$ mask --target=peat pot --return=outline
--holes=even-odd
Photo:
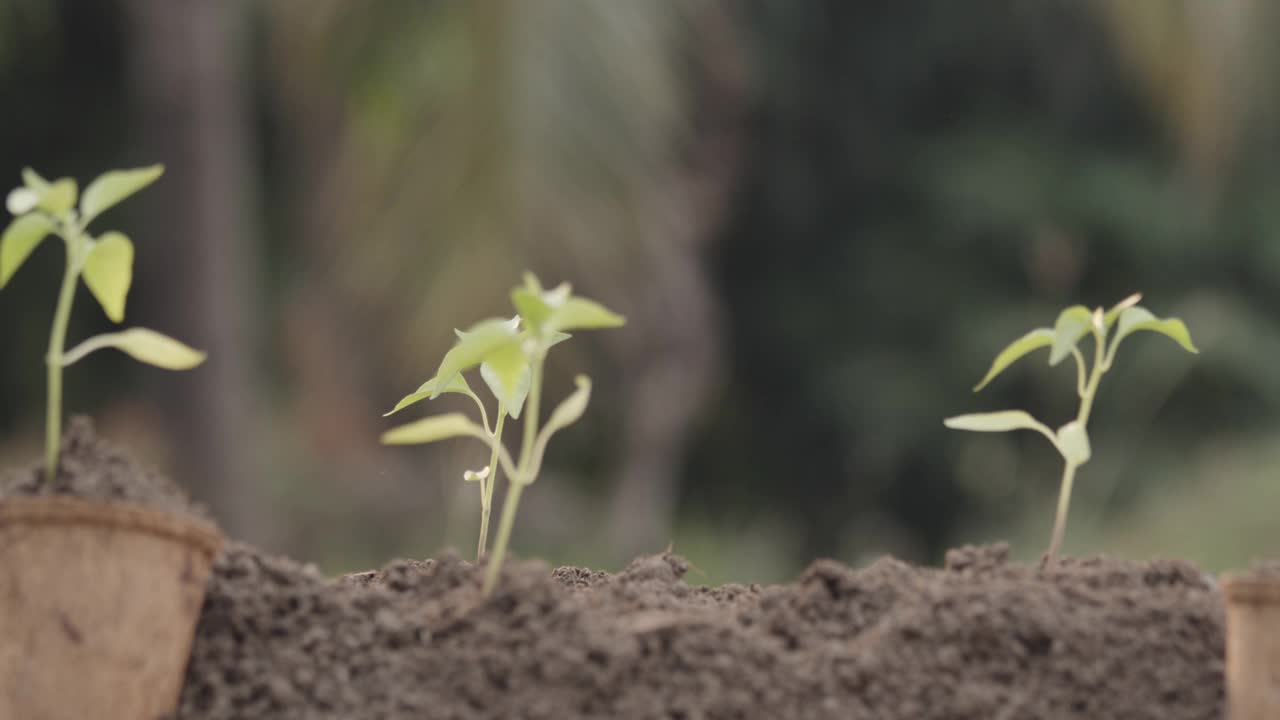
[[[1280,575],[1245,574],[1240,576],[1228,576],[1223,583],[1226,606],[1226,680],[1230,720],[1273,720],[1280,717]]]
[[[211,567],[223,541],[215,528],[205,523],[135,505],[86,501],[64,496],[17,497],[0,501],[0,718],[32,720],[91,718],[98,720],[152,720],[175,710]]]

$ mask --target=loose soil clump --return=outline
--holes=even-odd
[[[952,550],[943,569],[920,568],[887,558],[859,570],[828,560],[815,562],[792,585],[693,587],[683,581],[689,563],[671,554],[639,558],[618,574],[524,562],[509,563],[493,597],[481,597],[483,569],[449,554],[434,560],[393,562],[380,570],[328,580],[314,568],[231,542],[215,568],[200,620],[177,719],[182,720],[279,719],[664,718],[842,718],[889,720],[1031,720],[1035,719],[1216,720],[1223,715],[1223,606],[1216,582],[1186,562],[1066,558],[1044,569],[1009,562],[1007,545]],[[109,477],[148,478],[145,472],[122,472]],[[0,485],[7,494],[30,483]]]

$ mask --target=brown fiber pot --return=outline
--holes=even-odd
[[[0,719],[53,720],[80,718],[99,720],[153,720],[175,710],[211,566],[222,545],[220,533],[210,525],[139,506],[114,503],[96,503],[59,496],[0,500]]]
[[[1246,576],[1224,578],[1223,586],[1226,603],[1226,678],[1229,714],[1230,720],[1274,720],[1280,717],[1280,579]]]

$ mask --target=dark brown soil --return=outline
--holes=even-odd
[[[1212,582],[1187,563],[1068,560],[1045,571],[1007,563],[1004,545],[952,551],[946,569],[920,569],[887,558],[859,571],[828,560],[815,563],[792,586],[691,588],[681,580],[688,564],[672,554],[639,559],[618,575],[525,562],[509,567],[497,592],[488,600],[479,597],[480,569],[453,557],[392,563],[381,571],[331,581],[286,559],[266,557],[247,546],[233,545],[217,568],[200,626],[182,703],[180,718],[840,718],[1013,720],[1036,718],[1218,720],[1223,712],[1221,600]]]
[[[35,462],[25,468],[0,474],[0,496],[64,494],[91,500],[129,502],[173,513],[189,515],[208,521],[208,513],[203,507],[191,502],[183,490],[168,478],[151,469],[142,467],[113,445],[96,435],[92,421],[83,415],[71,418],[63,437],[56,483],[46,482],[43,461]]]
[[[454,557],[392,563],[382,570],[329,580],[312,568],[232,542],[217,563],[199,625],[178,716],[180,720],[252,719],[591,718],[842,718],[890,720],[1220,719],[1223,712],[1223,629],[1221,597],[1213,581],[1188,563],[1069,559],[1043,570],[1008,562],[1006,546],[968,547],[949,553],[945,569],[918,568],[887,558],[856,571],[833,561],[816,561],[793,585],[692,588],[681,579],[689,565],[674,554],[640,558],[618,575],[521,561],[509,566],[494,597],[480,597],[481,569]],[[156,494],[154,481],[126,467],[93,472],[66,462],[71,490],[131,499]],[[68,457],[111,465],[123,459],[90,440],[68,442]],[[30,479],[0,486],[1,492],[30,491]]]

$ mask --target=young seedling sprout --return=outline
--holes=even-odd
[[[494,549],[487,566],[483,594],[491,594],[503,562],[522,490],[537,479],[550,436],[581,418],[589,401],[591,385],[587,376],[577,375],[576,389],[554,409],[543,426],[539,422],[544,362],[550,348],[570,338],[566,331],[619,327],[625,319],[591,300],[572,295],[568,283],[546,291],[532,274],[526,274],[524,285],[511,291],[517,317],[482,320],[466,331],[456,331],[458,341],[444,357],[435,375],[398,403],[387,416],[424,399],[434,399],[444,393],[457,393],[470,397],[478,407],[481,425],[459,412],[433,416],[389,430],[381,437],[385,444],[423,444],[455,437],[474,437],[490,447],[490,464],[478,471],[465,471],[463,479],[480,484],[481,522],[476,559],[485,556],[492,496],[500,468],[507,474],[509,484]],[[473,392],[462,373],[475,367],[498,404],[492,427],[483,401]],[[525,417],[519,455],[514,462],[502,441],[505,418],[519,419],[523,409]]]
[[[1134,294],[1105,312],[1100,307],[1091,312],[1084,306],[1069,307],[1061,312],[1053,328],[1037,328],[1007,346],[996,358],[986,375],[973,391],[979,391],[1004,370],[1024,355],[1043,347],[1050,347],[1049,364],[1054,367],[1068,356],[1073,357],[1077,368],[1077,393],[1081,401],[1076,417],[1055,432],[1024,411],[1015,410],[963,415],[946,419],[944,423],[948,428],[985,432],[1032,430],[1044,435],[1063,456],[1064,466],[1054,528],[1046,559],[1052,561],[1060,549],[1064,534],[1075,471],[1091,458],[1091,447],[1087,425],[1102,376],[1111,369],[1119,345],[1128,335],[1141,330],[1153,331],[1171,338],[1189,352],[1198,353],[1183,322],[1177,318],[1159,319],[1138,304],[1142,295]],[[1078,345],[1087,333],[1094,337],[1094,359],[1089,367]],[[1107,340],[1114,327],[1115,333]]]
[[[77,203],[77,183],[68,177],[49,182],[27,167],[22,173],[23,185],[9,192],[5,206],[15,217],[0,238],[0,290],[31,253],[50,234],[61,237],[66,247],[66,262],[47,352],[46,482],[56,483],[60,443],[62,392],[62,370],[95,350],[114,347],[145,363],[173,370],[193,368],[203,362],[205,354],[152,330],[137,328],[91,337],[68,352],[63,351],[77,280],[81,277],[110,320],[118,324],[123,321],[127,295],[131,284],[134,249],[129,237],[112,230],[95,237],[86,228],[99,214],[158,179],[164,168],[158,166],[106,172],[88,185]]]

